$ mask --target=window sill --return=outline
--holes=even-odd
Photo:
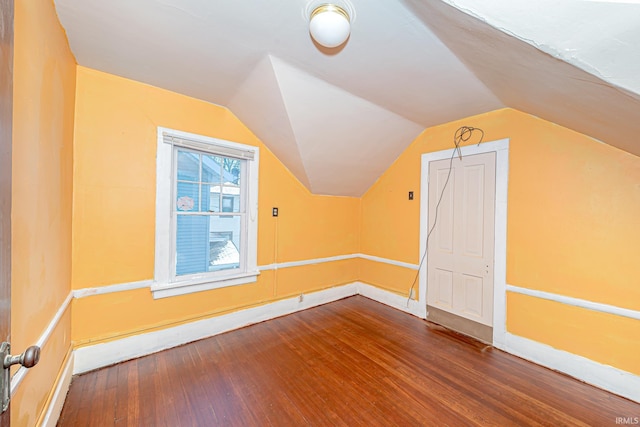
[[[199,278],[182,281],[163,284],[154,283],[150,288],[154,299],[157,299],[187,294],[226,287],[255,282],[259,274],[258,270],[245,273],[213,278]]]

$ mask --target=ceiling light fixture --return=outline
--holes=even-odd
[[[350,18],[348,12],[341,7],[333,4],[324,4],[317,7],[311,12],[309,26],[310,34],[317,43],[328,48],[334,48],[343,44],[348,38],[350,34]]]

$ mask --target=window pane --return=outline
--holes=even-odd
[[[179,211],[198,211],[199,207],[199,185],[197,184],[181,182],[177,182],[176,209]]]
[[[239,216],[177,215],[176,256],[176,276],[240,268],[240,240],[241,220]]]
[[[210,262],[209,271],[215,271],[229,269],[238,269],[240,266],[240,240],[241,220],[241,216],[210,216],[210,232],[209,236],[210,246]]]
[[[203,183],[201,188],[202,206],[202,212],[220,212],[220,193],[219,195],[220,188],[220,184],[205,184]]]
[[[237,159],[227,158],[223,158],[223,178],[222,180],[224,184],[239,184],[239,180],[241,168],[241,160]]]
[[[177,163],[178,175],[178,180],[185,181],[199,182],[200,159],[198,154],[186,151],[178,150],[178,159]]]
[[[221,157],[210,155],[202,155],[202,182],[215,183],[221,183],[221,172],[222,168],[221,165],[223,160]]]
[[[176,250],[176,276],[188,274],[201,273],[209,271],[209,217],[202,215],[183,215],[177,214],[177,221]]]
[[[240,188],[236,186],[224,186],[222,196],[222,212],[240,212]]]

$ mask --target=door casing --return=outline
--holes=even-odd
[[[460,147],[462,156],[492,152],[496,152],[496,176],[494,246],[494,263],[493,332],[493,346],[503,346],[506,335],[506,263],[507,241],[507,207],[509,156],[509,138],[495,141],[485,142],[480,144]],[[449,159],[454,153],[454,149],[422,154],[421,159],[421,187],[420,210],[420,259],[423,259],[426,249],[426,239],[428,230],[430,214],[428,207],[429,193],[429,162],[438,160]],[[426,257],[420,268],[418,297],[421,305],[426,309],[427,293],[427,265],[428,261]]]
[[[13,93],[14,0],[0,0],[0,342],[10,341],[11,295],[11,235],[12,141]],[[0,427],[8,427],[10,423],[10,411],[8,410],[0,415]]]

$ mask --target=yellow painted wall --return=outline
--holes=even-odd
[[[359,267],[359,281],[374,285],[379,288],[403,295],[408,296],[412,283],[415,291],[416,298],[418,293],[418,278],[417,271],[403,267],[381,262],[364,259],[360,259],[358,263]]]
[[[510,109],[504,109],[429,128],[423,132],[362,198],[361,253],[417,264],[419,251],[419,195],[421,153],[453,148],[453,134],[462,124],[484,129],[486,142],[510,137],[507,249],[507,284],[539,290],[640,311],[640,288],[637,284],[640,268],[637,258],[640,239],[640,158],[544,120]],[[615,316],[597,316],[567,307],[547,311],[548,303],[529,303],[536,298],[510,296],[507,305],[507,331],[639,374],[638,363],[629,363],[628,353],[640,354],[640,341],[637,334],[638,321],[628,319],[623,322]],[[361,264],[360,278],[364,281],[407,295],[414,276],[408,273],[397,275],[397,281],[387,267],[375,266],[380,272],[372,273],[370,264]],[[594,329],[591,322],[579,322],[585,316],[599,319],[599,327]],[[413,201],[407,201],[407,193],[411,189],[418,197]],[[608,344],[594,350],[593,340]],[[533,321],[545,317],[545,322]]]
[[[511,292],[507,292],[507,322],[510,332],[532,339],[575,354],[579,354],[592,360],[640,375],[640,360],[637,341],[640,336],[640,321],[629,318],[591,310]]]
[[[637,279],[640,274],[638,258],[640,235],[640,158],[553,124],[520,114],[525,141],[516,140],[515,148],[511,153],[511,165],[509,186],[507,282],[514,285],[556,293],[640,311],[640,287]]]
[[[77,82],[74,157],[74,182],[72,287],[78,289],[154,279],[155,189],[155,156],[158,126],[229,140],[260,147],[258,251],[258,265],[264,265],[356,253],[358,249],[360,199],[354,198],[318,196],[310,194],[263,144],[227,109],[168,91],[83,67],[77,67]],[[73,339],[77,346],[173,325],[354,281],[358,278],[356,259],[284,270],[263,272],[256,283],[154,301],[149,290],[145,289],[76,299],[73,303]],[[270,215],[273,206],[279,207],[281,213],[277,219]]]
[[[70,292],[71,270],[72,153],[76,68],[75,60],[69,49],[65,35],[59,23],[51,0],[34,1],[19,0],[15,1],[14,91],[12,175],[12,300],[11,331],[13,353],[19,353],[39,339]],[[71,318],[67,309],[42,351],[41,363],[28,372],[11,404],[12,426],[34,425],[42,412],[70,347]]]

